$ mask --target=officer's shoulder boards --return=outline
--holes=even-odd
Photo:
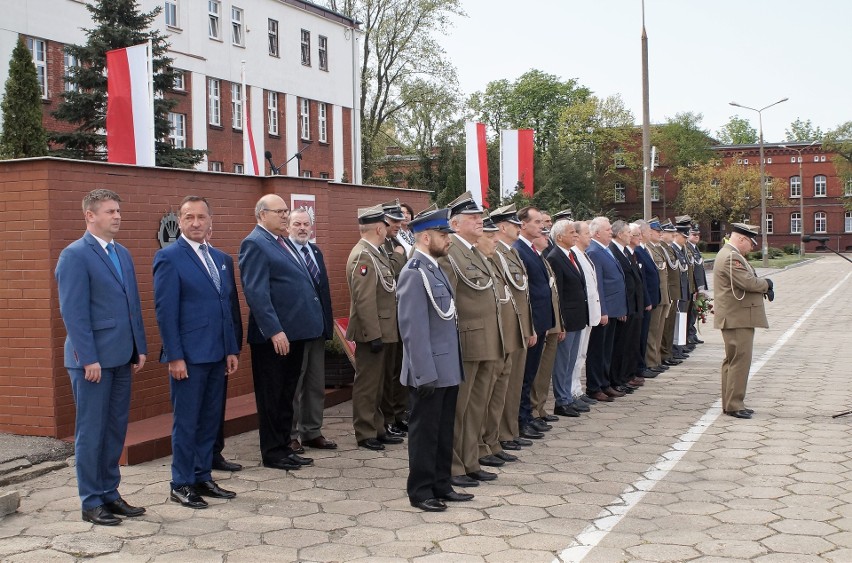
[[[412,259],[409,263],[409,269],[419,269],[420,265],[420,260],[418,259]]]

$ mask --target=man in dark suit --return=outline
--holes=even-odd
[[[274,194],[267,194],[260,199],[254,209],[258,224],[241,243],[239,261],[242,286],[250,311],[247,339],[252,351],[252,370],[258,414],[260,443],[263,465],[270,468],[294,470],[313,463],[312,459],[299,456],[289,447],[293,413],[293,401],[303,362],[305,342],[321,337],[323,330],[323,314],[319,295],[308,271],[291,246],[284,239],[289,211],[284,199]]]
[[[601,216],[593,219],[589,224],[592,240],[586,252],[589,259],[594,265],[597,279],[601,310],[600,323],[593,327],[590,335],[586,362],[587,374],[587,396],[600,401],[610,402],[616,397],[623,397],[625,393],[612,388],[610,379],[616,326],[616,322],[627,322],[627,298],[625,282],[625,273],[610,247],[613,236],[612,226],[606,217]]]
[[[303,364],[294,402],[294,413],[291,434],[291,446],[298,451],[303,445],[319,449],[337,449],[337,444],[322,435],[323,414],[325,399],[325,341],[333,339],[333,319],[328,275],[323,255],[318,246],[310,242],[313,231],[313,220],[307,209],[301,207],[291,212],[289,219],[289,241],[296,253],[303,261],[310,274],[320,298],[322,309],[323,332],[321,336],[305,343]]]
[[[536,343],[528,349],[525,361],[523,386],[521,391],[519,417],[519,426],[520,436],[524,438],[542,438],[542,432],[552,428],[548,423],[533,418],[530,393],[541,359],[547,331],[556,325],[554,314],[553,301],[550,286],[550,277],[540,252],[533,247],[533,240],[542,236],[543,220],[541,212],[535,207],[529,206],[519,210],[518,217],[521,222],[521,234],[513,245],[524,263],[528,274],[529,293],[533,324],[537,338]]]
[[[154,296],[157,320],[163,344],[159,361],[168,364],[171,399],[173,408],[171,500],[189,508],[200,509],[209,506],[202,496],[224,499],[234,498],[236,494],[218,486],[211,476],[214,445],[220,426],[225,388],[225,375],[234,373],[238,366],[239,345],[236,336],[236,326],[240,324],[238,300],[233,270],[227,270],[224,253],[208,246],[206,239],[212,220],[208,202],[200,196],[188,196],[182,202],[179,211],[180,236],[175,243],[157,252],[153,265]]]
[[[617,323],[614,340],[612,365],[610,380],[617,390],[629,393],[644,385],[644,381],[634,377],[636,366],[636,350],[638,346],[644,308],[644,290],[639,265],[630,248],[631,233],[630,226],[623,221],[616,221],[612,226],[613,240],[610,244],[610,249],[620,264],[625,276],[625,287],[627,299],[627,319],[622,323]]]
[[[645,246],[645,242],[651,229],[648,222],[641,220],[631,225],[631,247],[640,265],[644,290],[645,311],[643,316],[636,362],[637,367],[636,372],[636,377],[651,378],[656,377],[657,373],[651,370],[645,359],[647,354],[649,333],[653,309],[659,307],[661,298],[659,271],[650,252]]]
[[[64,349],[64,364],[69,373],[76,407],[75,442],[76,471],[83,520],[99,525],[115,525],[121,522],[115,515],[134,517],[144,513],[146,509],[129,505],[117,491],[120,481],[119,461],[126,436],[131,394],[131,371],[138,372],[144,366],[147,352],[139,295],[132,258],[126,248],[113,242],[121,223],[120,198],[117,193],[104,189],[95,189],[82,198],[87,232],[61,252],[55,271],[59,295],[60,311],[67,333]]]
[[[400,381],[409,391],[410,416],[409,423],[409,473],[407,491],[411,505],[426,511],[442,511],[446,509],[445,501],[465,501],[474,498],[472,494],[455,492],[450,482],[452,465],[453,430],[458,387],[463,379],[463,372],[453,293],[448,279],[439,267],[436,259],[447,255],[450,245],[449,208],[420,213],[409,225],[415,236],[415,245],[412,257],[399,276],[398,297],[398,319],[403,351],[403,361]]]

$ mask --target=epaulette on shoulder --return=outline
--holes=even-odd
[[[420,265],[420,260],[418,259],[412,259],[409,263],[409,269],[419,269]]]

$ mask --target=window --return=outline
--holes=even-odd
[[[626,192],[625,185],[621,182],[616,182],[614,186],[615,189],[614,194],[614,202],[625,202],[626,196]]]
[[[325,103],[318,103],[318,138],[319,142],[326,143],[327,141],[327,107]]]
[[[652,180],[650,188],[651,188],[651,201],[656,202],[660,201],[660,188],[658,180]]]
[[[245,173],[244,172],[244,168],[243,164],[235,164],[234,167],[234,173],[241,174]]]
[[[852,232],[852,211],[847,211],[845,214],[844,226],[845,225],[844,229],[846,233]]]
[[[169,141],[172,146],[176,148],[186,148],[186,118],[185,114],[169,112],[168,117],[170,125]]]
[[[278,20],[268,19],[268,32],[269,54],[270,56],[279,57],[279,45]]]
[[[798,234],[802,233],[802,225],[801,214],[797,212],[790,214],[790,234]]]
[[[819,233],[827,233],[827,220],[825,212],[815,212],[814,215],[814,232]]]
[[[320,173],[319,177],[322,179],[328,179],[330,178],[329,173],[325,172],[320,172]]]
[[[822,197],[826,196],[826,176],[822,175],[818,175],[814,177],[814,197]]]
[[[301,32],[301,63],[306,66],[311,66],[310,53],[310,31],[302,29]]]
[[[652,165],[655,168],[659,167],[660,161],[660,157],[659,153],[655,151],[654,153]]]
[[[772,159],[771,157],[769,158],[764,159],[764,164],[772,164]]]
[[[179,91],[185,91],[185,75],[183,70],[175,69],[173,71],[173,77],[174,77],[172,89]]]
[[[324,71],[328,71],[328,58],[327,45],[328,41],[327,37],[323,36],[318,36],[318,43],[319,65],[319,69]]]
[[[798,176],[792,176],[789,181],[790,189],[790,198],[800,198],[802,194],[801,193],[801,178]]]
[[[310,140],[310,104],[308,99],[302,99],[300,106],[301,128],[301,139],[306,140]]]
[[[795,156],[791,156],[790,159],[790,163],[794,163],[796,162],[796,158]]]
[[[747,158],[743,159],[743,165],[748,165],[749,163],[748,159]]]
[[[221,84],[220,79],[208,78],[208,97],[209,125],[221,126]]]
[[[215,172],[222,172],[223,170],[223,163],[218,161],[212,161],[214,162],[210,162],[210,171]]]
[[[847,178],[845,185],[844,196],[848,197],[852,197],[852,178]]]
[[[821,155],[820,158],[820,162],[825,162],[826,160],[826,159],[825,155]]]
[[[764,181],[764,191],[767,199],[773,199],[772,181],[772,177],[766,177]]]
[[[819,162],[819,155],[814,155],[813,160],[815,162]]]
[[[208,0],[208,34],[210,39],[221,40],[220,14],[221,8],[221,4],[220,0]]]
[[[165,22],[168,27],[179,28],[178,9],[178,0],[166,0],[164,7]]]
[[[279,135],[278,116],[278,94],[275,92],[268,92],[268,132],[272,135]]]
[[[766,225],[765,226],[765,232],[768,234],[773,234],[774,230],[774,221],[773,214],[767,212],[765,221]]]
[[[303,170],[301,176],[307,178],[311,178],[312,176],[312,172],[307,170]]]
[[[616,149],[614,157],[614,163],[617,168],[623,168],[626,166],[624,157],[622,149]]]
[[[66,52],[64,55],[65,85],[64,87],[66,92],[75,91],[79,91],[79,86],[68,79],[71,77],[72,69],[75,67],[79,67],[79,61],[76,56]]]
[[[232,44],[236,46],[244,46],[243,10],[240,8],[232,7],[231,12],[232,36]]]
[[[47,69],[46,50],[46,41],[28,37],[26,40],[27,46],[31,53],[33,58],[33,62],[36,68],[38,81],[42,94],[42,98],[48,99]]]
[[[243,125],[243,107],[242,84],[231,84],[232,108],[232,125],[234,129],[242,129]]]

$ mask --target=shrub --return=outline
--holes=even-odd
[[[788,255],[793,255],[798,254],[799,250],[799,245],[795,244],[788,244],[783,247],[783,249],[784,253]]]

